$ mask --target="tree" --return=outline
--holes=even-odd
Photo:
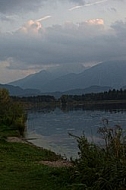
[[[8,127],[13,130],[18,130],[21,136],[22,135],[23,135],[25,128],[26,115],[24,110],[21,104],[13,101],[12,100],[9,95],[9,92],[5,89],[0,89],[0,125],[4,125]]]

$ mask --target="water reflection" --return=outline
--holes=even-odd
[[[72,106],[74,105],[68,106],[68,105],[59,107],[63,112],[67,112],[75,110],[75,111],[80,110],[89,110],[94,111],[98,110],[102,111],[103,109],[103,111],[112,112],[121,112],[119,111],[124,112],[126,109],[126,104],[122,103],[116,103],[112,104],[114,103],[104,104],[98,103],[100,104],[96,103],[98,104],[92,104],[82,105],[78,105]]]
[[[86,109],[85,110],[83,106],[78,106],[74,107],[71,107],[51,109],[52,108],[46,109],[48,108],[40,109],[42,108],[30,110],[28,111],[27,132],[27,137],[30,138],[35,138],[37,139],[32,141],[32,142],[37,145],[46,148],[50,149],[60,154],[64,155],[68,158],[71,156],[76,158],[78,150],[76,140],[68,135],[68,133],[71,133],[76,135],[79,136],[84,132],[88,139],[91,141],[98,143],[102,143],[100,137],[97,133],[97,129],[102,126],[102,119],[104,118],[108,119],[110,127],[111,126],[113,126],[117,124],[122,126],[122,127],[126,129],[126,113],[125,109],[115,109],[115,108],[111,110],[104,109],[106,110],[94,109]]]

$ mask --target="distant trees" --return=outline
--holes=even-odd
[[[111,101],[111,100],[116,102],[118,99],[118,102],[124,100],[126,101],[126,90],[121,90],[123,89],[118,90],[115,89],[107,91],[98,93],[90,93],[79,95],[69,95],[65,94],[63,95],[58,99],[51,95],[40,95],[36,96],[20,97],[13,96],[11,97],[15,103],[16,102],[19,101],[23,103],[25,107],[31,108],[33,106],[38,107],[55,106],[59,105],[66,106],[67,104],[71,104],[72,106],[75,102],[75,104],[86,103],[91,103],[89,104],[96,103],[102,103],[103,100],[105,104],[106,99]]]
[[[63,105],[64,103],[67,104],[69,102],[77,102],[96,101],[111,100],[126,100],[126,90],[121,90],[123,89],[118,90],[112,89],[114,90],[109,90],[107,93],[107,91],[99,93],[91,93],[80,95],[65,95],[61,96],[60,100],[62,103]]]
[[[35,96],[21,97],[13,97],[15,96],[11,97],[14,98],[12,99],[17,101],[18,100],[22,102],[38,103],[41,102],[55,102],[56,100],[54,96],[48,95],[38,95],[40,96]]]
[[[4,125],[9,127],[10,129],[17,130],[20,132],[20,135],[24,135],[23,134],[25,127],[26,115],[24,110],[22,106],[19,102],[15,102],[10,98],[9,93],[6,89],[0,89],[0,126]]]

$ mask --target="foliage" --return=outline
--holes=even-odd
[[[94,143],[90,143],[87,139],[84,134],[80,137],[76,137],[77,139],[79,150],[79,158],[74,161],[75,165],[75,169],[73,178],[76,182],[77,190],[79,189],[104,190],[122,190],[126,189],[126,136],[124,136],[124,133],[121,127],[117,125],[113,127],[109,127],[108,124],[108,120],[104,119],[103,124],[104,126],[98,129],[98,132],[104,140],[105,143],[104,146],[99,146]]]
[[[12,101],[12,100],[9,95],[8,91],[5,89],[0,89],[0,126],[5,126],[5,130],[9,129],[10,130],[18,130],[21,136],[22,135],[23,135],[25,128],[26,115],[24,110],[21,104],[17,102]]]
[[[19,135],[14,132],[19,131],[22,136],[25,128],[26,116],[21,104],[16,101],[12,101],[7,90],[3,89],[0,89],[0,170],[2,171],[0,174],[0,190],[26,189],[30,189],[34,190],[38,189],[50,190],[54,189],[55,190],[67,190],[72,189],[68,185],[69,171],[64,168],[52,168],[44,165],[39,162],[43,160],[48,160],[52,161],[54,160],[61,159],[61,156],[57,155],[50,151],[43,149],[38,148],[34,146],[23,143],[9,143],[5,141],[5,137],[11,136],[13,134]]]

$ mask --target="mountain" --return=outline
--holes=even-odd
[[[64,66],[58,66],[54,68],[53,67],[49,69],[40,71],[40,72],[33,74],[30,75],[22,79],[14,81],[14,82],[9,83],[10,85],[19,86],[22,88],[27,89],[25,88],[39,89],[43,91],[44,90],[42,90],[45,85],[46,87],[46,84],[51,82],[52,81],[58,78],[67,74],[70,74],[70,70],[71,68],[67,64]],[[72,72],[79,73],[81,72],[79,71],[83,71],[90,67],[84,67],[84,66],[79,64],[78,67],[78,69],[76,65],[75,64],[72,68]]]
[[[51,73],[47,71],[43,70],[35,74],[32,74],[22,79],[9,83],[11,85],[18,86],[25,89],[27,88],[38,89],[42,89],[43,85],[44,85],[50,81],[56,78],[55,77],[52,73]]]
[[[13,96],[26,96],[39,95],[41,92],[39,90],[33,89],[23,89],[17,86],[15,86],[4,84],[0,84],[0,88],[4,88],[8,90],[10,95]]]
[[[16,81],[10,84],[21,86],[19,87],[28,88],[35,88],[39,89],[43,93],[48,92],[46,93],[58,91],[62,92],[77,89],[83,89],[88,88],[91,86],[106,86],[117,89],[122,87],[126,85],[126,61],[108,61],[110,62],[106,62],[100,63],[92,67],[87,69],[80,73],[70,73],[62,76],[54,75],[55,74],[47,71],[42,71],[36,74],[30,75],[27,77],[18,81]]]
[[[81,88],[79,89],[84,89],[89,87],[92,86],[98,85],[99,86],[109,86],[116,89],[126,85],[126,62],[122,61],[116,62],[118,61],[110,61],[112,62],[107,62],[101,63],[88,69],[83,72],[79,74],[69,74],[58,78],[48,83],[45,86],[44,85],[42,90],[47,92],[54,91],[66,91]]]

